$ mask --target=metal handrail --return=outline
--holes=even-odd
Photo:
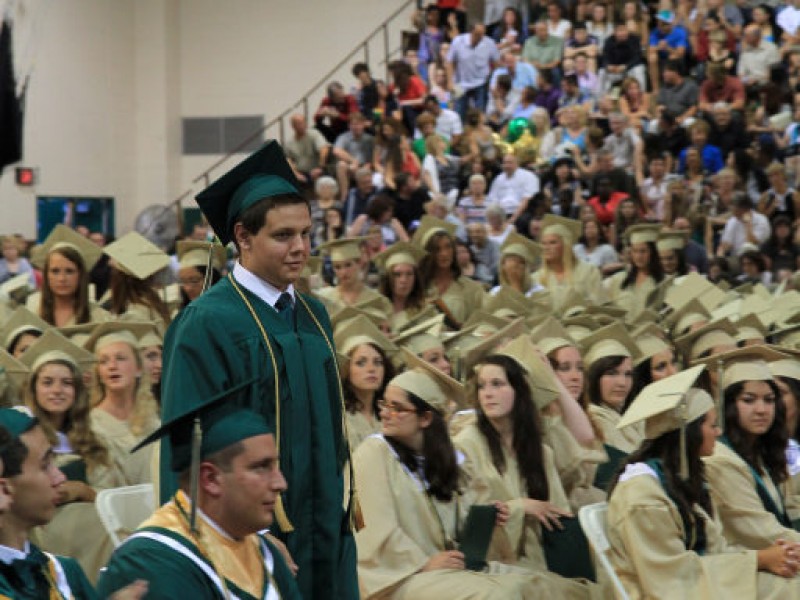
[[[388,66],[390,56],[397,52],[399,48],[390,51],[388,25],[417,0],[407,0],[378,26],[359,44],[322,77],[295,103],[255,131],[224,156],[219,159],[199,175],[192,180],[193,185],[203,180],[207,187],[210,183],[210,177],[211,173],[262,135],[269,129],[277,124],[279,125],[279,138],[282,143],[284,139],[284,119],[302,105],[304,115],[308,120],[309,110],[308,103],[309,97],[326,84],[330,78],[359,52],[364,52],[365,62],[369,63],[369,42],[382,31],[384,44],[384,60],[379,64]],[[179,205],[182,200],[193,192],[190,188],[169,205]]]

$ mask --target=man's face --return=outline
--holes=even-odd
[[[725,109],[716,109],[713,114],[715,123],[720,127],[723,128],[727,127],[731,120],[731,114],[729,110]]]
[[[597,188],[598,196],[602,199],[608,199],[613,191],[610,180],[606,179],[600,179],[597,184]]]
[[[21,473],[7,479],[8,487],[12,500],[12,505],[8,517],[19,523],[20,527],[28,529],[33,527],[46,525],[54,517],[57,507],[58,488],[66,479],[62,472],[54,465],[52,447],[41,426],[37,426],[20,436],[20,440],[24,443],[28,450],[28,454],[23,463]]]
[[[487,239],[487,233],[485,225],[479,223],[469,224],[467,229],[468,235],[471,243],[478,247],[483,247]]]
[[[615,28],[614,33],[615,39],[619,42],[624,42],[628,39],[629,35],[629,31],[626,25],[619,25]]]
[[[441,107],[438,101],[434,99],[426,100],[423,106],[425,111],[429,112],[435,116],[438,116],[441,112]]]
[[[672,24],[662,20],[658,20],[658,27],[662,34],[668,34],[671,32],[672,28]]]
[[[653,159],[650,163],[650,173],[652,177],[658,179],[664,176],[666,170],[665,167],[665,163],[663,159]]]
[[[339,103],[343,101],[345,96],[345,93],[343,88],[339,86],[332,86],[330,90],[330,96],[332,101]]]
[[[691,138],[692,144],[699,148],[704,147],[707,141],[708,137],[706,132],[699,128],[694,128],[691,133]]]
[[[517,166],[517,162],[514,156],[509,154],[504,157],[502,165],[503,170],[508,176],[512,175],[516,170]]]
[[[370,192],[373,188],[372,177],[371,175],[361,175],[356,178],[356,184],[358,189],[362,194],[366,194]]]
[[[543,42],[547,40],[548,34],[547,23],[538,22],[535,26],[535,34],[538,39]]]
[[[279,468],[274,435],[268,434],[245,439],[242,443],[245,449],[232,460],[229,471],[220,471],[221,504],[224,522],[228,533],[238,538],[251,534],[269,527],[273,521],[273,512],[279,493],[287,489],[287,484]]]
[[[291,125],[297,136],[300,137],[304,135],[307,129],[307,125],[304,118],[299,116],[296,116],[291,119]]]
[[[625,123],[624,119],[617,117],[612,117],[609,121],[610,128],[612,132],[616,135],[620,135],[623,131],[625,127]]]
[[[574,62],[575,69],[577,73],[582,74],[586,72],[587,66],[587,61],[586,56],[580,55],[575,57]]]
[[[471,42],[474,47],[482,40],[486,33],[485,26],[481,24],[476,24],[473,28],[471,32]]]
[[[193,229],[190,238],[196,241],[206,241],[208,232],[208,228],[204,225],[196,224]]]
[[[517,56],[513,54],[509,52],[503,55],[503,64],[509,71],[513,71],[515,69],[517,62]]]
[[[310,253],[310,235],[312,224],[308,205],[302,203],[280,205],[273,208],[266,213],[264,226],[255,234],[248,233],[239,222],[235,225],[235,230],[241,251],[242,265],[260,278],[281,290],[285,290],[289,284],[293,284],[301,274]]]
[[[680,231],[690,231],[690,225],[689,220],[683,217],[678,217],[680,218],[676,218],[673,224],[673,229]]]
[[[365,123],[362,119],[354,118],[349,123],[349,129],[352,134],[357,138],[361,136],[364,132],[365,128]]]

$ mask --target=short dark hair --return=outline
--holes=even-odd
[[[385,193],[379,193],[370,200],[365,211],[368,217],[373,221],[378,221],[382,215],[388,211],[394,211],[395,203],[392,197]]]
[[[678,60],[669,60],[665,62],[664,70],[670,70],[677,73],[682,76],[684,75],[684,66],[682,62]]]
[[[359,62],[354,64],[352,68],[352,72],[353,76],[358,77],[361,73],[366,72],[369,74],[370,72],[369,68],[367,64],[363,62]]]
[[[22,466],[29,453],[28,447],[17,437],[13,437],[5,428],[0,427],[0,458],[3,468],[1,475],[4,477],[13,477],[22,473]]]
[[[233,460],[242,453],[245,449],[244,445],[242,441],[238,441],[204,458],[201,462],[210,462],[226,473],[231,471]],[[179,478],[179,484],[181,488],[189,488],[191,468],[187,468],[180,473]]]
[[[240,222],[246,231],[254,235],[258,233],[265,224],[267,213],[274,208],[298,204],[303,204],[310,210],[308,200],[299,194],[283,194],[262,199],[244,210],[235,221],[234,224]],[[236,238],[232,235],[237,251],[240,250]]]
[[[732,207],[737,208],[748,210],[753,209],[753,204],[750,198],[747,193],[743,192],[735,192],[732,199]]]

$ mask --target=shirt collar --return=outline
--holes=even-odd
[[[273,308],[283,292],[271,284],[255,275],[244,267],[237,261],[234,266],[233,273],[234,278],[246,289]],[[293,285],[291,283],[285,291],[291,295],[293,303],[295,300],[295,293]]]
[[[6,564],[10,564],[15,560],[24,560],[30,552],[30,541],[25,541],[24,551],[9,547],[0,545],[0,562]]]

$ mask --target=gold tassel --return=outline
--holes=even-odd
[[[199,417],[195,417],[194,422],[192,438],[190,476],[190,498],[191,502],[190,513],[190,530],[197,535],[196,522],[198,502],[199,472],[200,460],[202,441],[202,429]]]
[[[680,413],[681,424],[680,433],[680,459],[679,476],[685,481],[689,479],[689,470],[687,452],[687,440],[686,429],[687,425],[686,421],[688,408],[685,396],[681,404]]]
[[[282,532],[287,534],[295,530],[289,519],[285,511],[282,500],[282,496],[280,493],[277,498],[274,510],[274,514],[277,522]]]
[[[350,525],[351,529],[357,532],[363,529],[365,525],[362,509],[357,495],[355,491],[352,492],[350,502],[351,502],[350,513]]]
[[[717,400],[718,424],[721,434],[724,433],[724,425],[725,421],[724,412],[724,390],[722,381],[724,373],[724,368],[723,361],[720,360],[718,364],[717,391]]]

